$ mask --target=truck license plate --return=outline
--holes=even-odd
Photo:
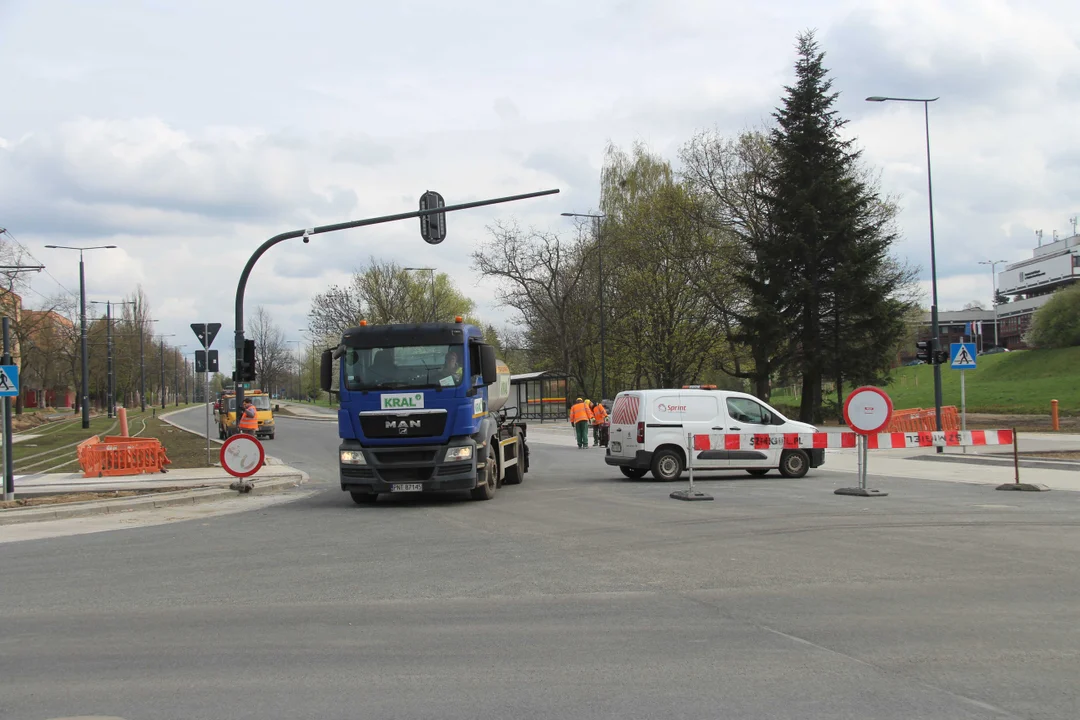
[[[422,483],[408,483],[404,484],[391,484],[391,492],[420,492],[424,489]]]
[[[621,443],[616,441],[617,442],[612,442],[611,445],[612,452],[617,453],[621,452]]]

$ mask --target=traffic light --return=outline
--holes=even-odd
[[[420,217],[422,239],[431,244],[440,244],[446,236],[446,224],[445,213],[437,213]],[[428,191],[421,196],[419,206],[421,210],[445,207],[444,199],[438,192]]]
[[[933,364],[933,356],[931,348],[931,343],[928,341],[920,341],[916,343],[916,358],[928,364]]]
[[[938,350],[934,352],[934,364],[944,364],[949,363],[950,359],[949,351],[945,350]]]
[[[241,369],[241,377],[237,379],[241,382],[250,382],[255,380],[255,344],[254,340],[244,340],[243,355]]]

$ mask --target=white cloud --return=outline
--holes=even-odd
[[[249,308],[264,302],[290,337],[304,324],[310,296],[338,282],[371,254],[449,272],[475,298],[484,316],[503,321],[491,282],[477,283],[469,255],[493,218],[516,216],[523,225],[571,229],[558,212],[595,209],[604,145],[642,140],[669,157],[697,130],[715,125],[732,132],[767,121],[791,76],[794,36],[815,26],[846,115],[868,162],[882,168],[882,189],[901,198],[902,256],[929,274],[924,136],[919,107],[863,103],[866,95],[941,95],[931,114],[938,273],[943,310],[991,295],[978,260],[1029,257],[1035,228],[1062,229],[1078,208],[1072,190],[1080,162],[1080,139],[1073,129],[1080,106],[1080,47],[1068,34],[1080,18],[1072,2],[780,1],[756,6],[700,0],[518,3],[488,0],[453,6],[430,1],[375,6],[325,1],[299,6],[204,1],[173,7],[124,2],[8,5],[0,18],[0,64],[15,70],[0,77],[0,96],[20,99],[0,114],[0,226],[9,227],[67,288],[78,287],[75,257],[42,249],[43,244],[116,243],[122,250],[87,255],[88,284],[94,297],[120,298],[142,283],[166,332],[186,338],[190,321],[223,321],[220,349],[231,344],[233,295],[242,263],[263,240],[283,230],[414,209],[421,192],[437,188],[450,203],[558,187],[560,196],[450,215],[448,239],[435,248],[421,243],[416,220],[280,244],[257,265],[248,288]],[[48,277],[36,277],[36,290],[55,291]]]

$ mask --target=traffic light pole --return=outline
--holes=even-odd
[[[290,239],[303,238],[305,244],[310,236],[320,234],[409,219],[527,199],[560,193],[558,189],[542,191],[454,205],[370,218],[286,232],[275,236],[267,240],[255,250],[243,268],[238,283],[235,299],[234,333],[235,365],[235,399],[238,415],[244,399],[243,378],[245,374],[244,351],[245,342],[244,323],[244,298],[248,279],[256,263],[266,251],[275,245]]]

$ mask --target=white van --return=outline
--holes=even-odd
[[[707,389],[685,388],[681,389],[656,389],[621,392],[616,396],[610,417],[610,436],[605,460],[608,465],[618,466],[626,477],[637,479],[651,471],[654,478],[666,481],[676,481],[686,467],[687,434],[702,435],[765,433],[814,433],[817,429],[805,423],[789,420],[773,408],[754,397],[745,393]],[[776,468],[784,477],[798,478],[824,463],[824,449],[802,449],[786,450],[778,447],[758,450],[710,450],[694,451],[694,471],[745,470],[752,475],[761,476]]]

